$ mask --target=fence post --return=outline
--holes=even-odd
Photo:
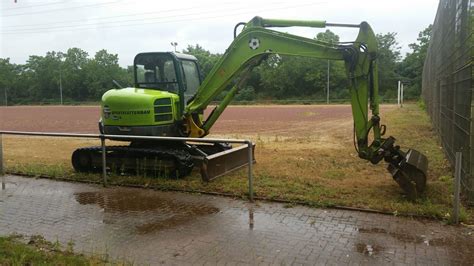
[[[105,139],[104,135],[101,134],[100,139],[101,139],[102,157],[102,168],[103,182],[103,186],[106,187],[107,185],[107,180],[106,163],[106,152]]]
[[[401,90],[400,95],[401,93],[400,98],[400,107],[403,107],[404,97],[404,85],[405,84],[401,83],[401,88],[400,92]]]
[[[399,79],[398,83],[397,96],[397,104],[399,108],[400,106],[400,99],[401,93],[400,95],[401,91],[401,82]]]
[[[4,163],[3,160],[3,149],[2,138],[2,134],[0,134],[0,175],[2,178],[1,183],[2,181],[2,190],[5,190],[6,187],[5,182]]]
[[[247,143],[248,155],[248,186],[249,192],[248,190],[249,196],[250,203],[254,201],[253,194],[253,177],[252,173],[253,163],[253,145],[252,141],[248,140],[245,142]]]
[[[461,173],[462,169],[462,152],[456,152],[455,157],[455,164],[454,193],[453,219],[455,224],[459,224],[459,217],[460,197]]]

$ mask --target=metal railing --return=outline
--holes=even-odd
[[[249,200],[253,202],[253,144],[251,140],[233,139],[205,138],[170,137],[150,136],[120,135],[92,134],[60,133],[38,132],[11,131],[0,131],[0,174],[2,177],[2,189],[5,189],[5,172],[3,154],[2,135],[32,136],[49,137],[79,138],[98,139],[101,141],[102,155],[102,169],[103,185],[107,187],[107,168],[106,163],[107,159],[106,152],[106,139],[112,140],[128,140],[132,139],[137,140],[160,140],[182,142],[213,143],[221,143],[225,142],[235,144],[242,144],[247,145],[248,167],[248,188]]]

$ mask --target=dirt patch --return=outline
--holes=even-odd
[[[66,132],[89,133],[98,133],[97,125],[100,113],[100,108],[96,106],[15,106],[11,107],[0,107],[0,130],[28,131],[51,132]]]
[[[351,131],[352,118],[351,107],[347,105],[272,105],[268,106],[229,106],[225,111],[212,129],[213,134],[267,134],[284,136],[301,134],[324,130],[340,130],[344,127],[344,132]],[[0,130],[56,132],[98,133],[97,123],[100,117],[100,107],[96,106],[14,106],[12,107],[0,107]],[[394,105],[386,105],[381,110],[393,109]],[[208,115],[213,108],[208,108],[204,114]]]

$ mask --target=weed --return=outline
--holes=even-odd
[[[73,240],[71,238],[71,240],[67,242],[66,251],[66,252],[73,253],[74,251],[74,245],[75,245]]]
[[[426,111],[426,105],[424,100],[420,97],[420,98],[417,103],[418,106],[421,110]]]
[[[0,237],[0,265],[100,265],[105,264],[108,262],[94,256],[88,257],[81,255],[69,253],[61,250],[60,245],[58,241],[52,243],[46,240],[40,235],[32,235],[27,243],[23,242],[21,236],[16,235],[5,237]],[[123,263],[109,263],[110,264],[125,264]]]

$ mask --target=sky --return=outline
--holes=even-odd
[[[0,58],[9,58],[12,63],[24,64],[30,55],[44,55],[48,51],[65,51],[69,48],[76,47],[83,49],[92,57],[98,50],[105,49],[110,53],[118,54],[120,66],[132,65],[135,54],[142,52],[175,50],[171,42],[178,43],[176,50],[180,51],[190,45],[198,44],[214,53],[223,53],[232,41],[234,25],[239,22],[247,22],[256,15],[267,18],[306,20],[323,20],[333,23],[359,23],[366,20],[377,33],[396,32],[402,55],[410,51],[408,44],[415,42],[419,32],[434,21],[439,0],[361,0],[357,1],[345,0],[295,0],[291,1],[275,0],[252,1],[248,0],[210,0],[200,1],[176,0],[15,0],[0,0]],[[286,32],[312,38],[325,29],[303,28],[284,28]],[[340,36],[340,41],[354,41],[358,29],[328,28]]]

